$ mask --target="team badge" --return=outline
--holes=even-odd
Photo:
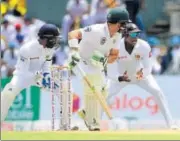
[[[103,45],[106,41],[106,37],[102,37],[104,38],[101,38],[100,44]]]
[[[135,56],[136,60],[140,60],[141,56],[139,54],[135,54]]]

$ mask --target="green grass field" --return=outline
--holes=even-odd
[[[65,132],[59,131],[50,132],[44,131],[46,132],[41,131],[27,132],[7,132],[3,131],[1,134],[2,140],[180,140],[180,131],[112,131],[108,132],[106,131],[98,132],[78,131],[63,131]]]

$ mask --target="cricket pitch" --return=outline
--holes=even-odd
[[[102,131],[98,132],[80,131],[29,131],[31,132],[21,131],[18,132],[14,131],[2,131],[1,134],[1,139],[4,140],[180,140],[180,131],[173,131],[169,130],[165,131],[161,130],[150,130],[152,131],[146,130],[141,130],[135,131],[137,130],[133,130],[131,131]]]

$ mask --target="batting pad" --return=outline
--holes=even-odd
[[[100,104],[96,97],[85,81],[83,82],[84,88],[84,94],[85,98],[83,99],[85,99],[84,104],[84,108],[86,112],[86,116],[88,123],[93,123],[93,119],[95,118],[97,122],[99,122],[101,118],[101,113],[102,109]],[[104,82],[104,76],[102,74],[96,73],[98,74],[87,74],[87,76],[90,82],[95,88],[99,93],[102,93],[102,89]]]

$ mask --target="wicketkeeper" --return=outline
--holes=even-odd
[[[32,85],[38,86],[42,88],[49,89],[50,87],[51,79],[50,70],[52,63],[52,57],[56,47],[58,46],[59,40],[59,30],[55,25],[51,24],[44,24],[40,29],[38,35],[38,40],[33,40],[25,44],[21,47],[19,52],[19,56],[13,76],[10,83],[7,84],[1,93],[1,122],[5,120],[6,117],[9,109],[13,102],[15,98],[23,89],[27,88]],[[56,89],[58,86],[58,84],[55,84]]]

